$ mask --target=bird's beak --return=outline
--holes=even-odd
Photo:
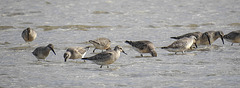
[[[69,57],[70,56],[66,53],[65,52],[63,56],[64,58],[64,62],[66,62]]]
[[[66,62],[67,61],[67,57],[64,57],[64,62]]]
[[[64,54],[64,62],[68,61],[67,60],[67,56],[68,55]]]
[[[126,52],[122,50],[123,53],[127,55],[127,53]]]
[[[224,40],[222,35],[221,34],[221,39],[223,44],[224,44]]]
[[[53,48],[51,46],[50,48],[53,52],[55,54],[56,56],[56,54]]]

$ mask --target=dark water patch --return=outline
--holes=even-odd
[[[0,45],[7,45],[11,43],[8,42],[3,42],[5,43],[0,42]]]
[[[183,27],[185,25],[164,25],[167,27]]]
[[[109,14],[109,12],[103,11],[96,11],[92,12],[92,14]]]
[[[201,65],[210,64],[211,62],[199,61],[195,64],[197,65]]]
[[[176,55],[173,51],[172,53],[167,54],[167,56],[180,55],[189,55],[194,56],[198,54],[195,53],[190,53],[186,52],[182,53],[183,52],[177,52],[177,53]]]
[[[152,56],[148,56],[144,55],[146,56],[135,56],[135,58],[152,58]]]
[[[18,23],[21,24],[34,24],[31,22],[21,22],[23,23]]]
[[[146,27],[151,28],[160,28],[160,27],[152,25],[149,25]]]
[[[212,76],[217,76],[217,74],[209,74],[205,76],[209,77]]]
[[[236,26],[240,27],[240,23],[232,23],[227,25],[231,26]]]
[[[41,13],[41,11],[31,11],[28,13]]]
[[[41,28],[45,30],[43,31],[47,31],[57,29],[72,29],[77,30],[88,31],[90,29],[94,29],[92,28],[99,29],[108,28],[111,26],[97,26],[83,25],[65,25],[63,26],[37,26],[37,28]]]
[[[163,61],[160,59],[155,59],[155,61]]]
[[[191,27],[192,28],[199,27],[199,25],[195,24],[191,24],[184,26],[187,27]]]
[[[122,87],[120,88],[124,87],[128,87],[128,85],[120,84],[114,84],[114,86],[118,87]]]
[[[210,51],[212,49],[208,48],[199,48],[195,49],[195,51]]]
[[[0,74],[0,76],[4,76],[9,74]]]
[[[192,29],[195,29],[199,27],[201,27],[197,24],[190,24],[188,25],[184,26],[190,28]]]
[[[24,15],[26,14],[21,12],[17,12],[9,13],[11,12],[6,12],[6,14],[5,12],[3,16],[6,16],[11,17],[20,15]]]
[[[236,13],[238,11],[229,11],[232,13]]]
[[[7,65],[2,64],[1,66],[0,64],[0,68],[5,67],[16,67],[16,65],[9,65],[11,64]]]
[[[45,4],[50,5],[51,3],[47,1],[46,0]]]
[[[13,29],[15,27],[11,26],[0,26],[0,30]]]
[[[224,58],[225,60],[229,60],[230,62],[230,64],[240,64],[240,58]]]
[[[165,71],[157,74],[157,75],[166,76],[171,76],[184,75],[189,74],[189,73],[178,70],[172,70],[168,71]]]
[[[33,47],[28,46],[20,46],[18,47],[13,47],[8,49],[13,50],[26,50]]]
[[[87,63],[83,61],[85,60],[78,59],[72,60],[74,59],[68,59],[67,62],[73,63],[82,64]]]
[[[216,25],[213,23],[205,23],[201,24],[201,26],[207,26]]]

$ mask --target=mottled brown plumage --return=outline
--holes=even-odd
[[[34,40],[35,40],[36,36],[37,38],[37,34],[33,29],[29,28],[26,28],[28,29],[23,30],[22,35],[21,35],[25,42],[30,42]]]
[[[96,49],[99,49],[103,51],[104,50],[110,50],[111,48],[110,49],[111,41],[107,38],[98,38],[94,40],[89,40],[90,43],[94,45],[95,49],[93,51],[94,53]]]

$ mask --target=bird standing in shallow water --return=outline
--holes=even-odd
[[[201,39],[200,42],[201,45],[206,45],[210,44],[210,45],[219,38],[221,38],[223,44],[224,44],[224,40],[223,39],[224,33],[221,31],[208,31],[202,34],[208,36],[206,37],[202,36],[205,37]]]
[[[68,48],[64,54],[64,57],[63,55],[65,63],[67,60],[68,59],[76,59],[85,58],[83,57],[87,54],[86,53],[89,49],[89,47],[84,47],[86,48],[80,47],[76,47],[78,48]],[[85,63],[85,60],[84,61]]]
[[[238,31],[233,31],[223,36],[223,38],[229,42],[233,43],[230,45],[232,46],[233,44],[234,43],[240,43],[240,30],[236,30]]]
[[[141,53],[142,58],[143,57],[142,53],[150,53],[153,57],[157,57],[157,54],[155,50],[155,47],[152,42],[148,41],[144,40],[146,41],[130,41],[126,40],[125,43],[127,43],[131,45],[134,49],[135,50],[140,53]]]
[[[171,52],[175,52],[176,55],[178,53],[176,52],[180,52],[184,53],[184,51],[190,49],[190,48],[194,43],[197,48],[196,41],[197,40],[195,36],[190,36],[189,38],[187,37],[182,38],[174,42],[170,45],[166,47],[161,47],[161,49],[164,49]]]
[[[48,46],[37,47],[32,53],[38,60],[42,60],[41,59],[45,60],[45,59],[49,54],[50,50],[52,50],[55,55],[56,55],[56,54],[53,48],[55,47],[51,44],[46,45]]]
[[[28,29],[23,30],[22,34],[22,38],[26,41],[24,42],[30,42],[34,40],[35,40],[36,36],[37,38],[37,33],[32,29],[30,28],[26,28]]]
[[[107,38],[98,38],[94,40],[89,40],[90,43],[94,45],[95,49],[93,50],[93,54],[97,48],[98,49],[102,50],[103,53],[103,50],[110,50],[111,48],[110,49],[111,41]]]
[[[122,53],[127,54],[123,51],[122,47],[118,46],[115,46],[114,50],[111,50],[105,51],[101,53],[95,55],[91,57],[83,58],[81,59],[85,60],[89,60],[92,61],[97,64],[102,66],[100,66],[101,69],[103,65],[107,65],[107,68],[109,68],[109,66],[108,65],[114,63],[120,56],[120,52],[124,52]]]
[[[175,37],[170,37],[173,39],[179,39],[192,36],[195,36],[197,40],[196,39],[196,44],[199,45],[204,45],[208,44],[211,45],[210,39],[208,33],[194,32],[190,33],[184,34],[183,35]]]

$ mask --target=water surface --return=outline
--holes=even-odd
[[[224,46],[219,38],[212,46],[201,46],[196,50],[187,52],[184,54],[176,54],[160,49],[160,47],[170,45],[174,40],[169,37],[180,35],[185,33],[198,31],[203,32],[212,30],[219,31],[223,31],[225,34],[235,30],[239,30],[240,26],[239,18],[240,12],[240,1],[234,0],[217,0],[207,1],[193,0],[189,1],[183,0],[147,0],[143,1],[135,0],[70,0],[54,0],[50,1],[46,0],[2,0],[0,4],[0,79],[0,87],[7,88],[27,88],[31,87],[35,88],[69,87],[73,88],[86,87],[94,88],[99,87],[106,87],[110,88],[117,87],[125,87],[129,88],[133,87],[156,88],[191,88],[195,87],[200,88],[212,87],[217,88],[236,88],[240,86],[240,57],[239,52],[240,47],[237,43],[230,47],[231,43],[227,42]],[[64,62],[63,55],[67,47],[71,47],[80,46],[80,47],[91,46],[87,41],[93,39],[100,37],[108,37],[112,42],[112,47],[118,45],[122,46],[128,55],[122,54],[118,60],[108,68],[99,66],[88,61],[84,64],[82,60]],[[128,45],[123,42],[126,40],[149,40],[155,44],[158,57],[150,57],[150,54],[146,54],[142,57]],[[37,46],[47,46],[50,42],[55,46],[56,56],[51,51],[46,61],[38,61],[31,53]],[[38,34],[37,38],[29,44],[24,42],[21,36],[21,32],[28,27],[35,29]],[[87,56],[92,56],[93,46],[86,55]],[[100,49],[95,52],[101,52]]]

